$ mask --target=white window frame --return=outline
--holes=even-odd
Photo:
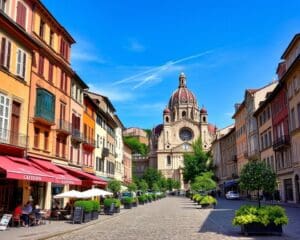
[[[6,0],[0,0],[0,8],[3,12],[7,14],[8,10],[8,1]],[[3,10],[2,8],[3,5]]]
[[[3,108],[2,113],[0,116],[0,142],[6,142],[9,140],[9,136],[8,131],[10,128],[10,115],[11,99],[7,96],[1,93],[0,94],[0,108]],[[1,111],[0,113],[1,114]]]
[[[26,63],[26,52],[23,50],[19,48],[17,49],[16,64],[16,75],[22,78],[25,78],[26,72],[26,66],[24,66],[24,59],[25,61],[25,65]],[[24,68],[24,72],[23,70]]]

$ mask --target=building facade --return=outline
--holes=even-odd
[[[149,143],[149,137],[146,131],[140,128],[134,127],[130,127],[132,128],[128,128],[123,131],[123,136],[126,137],[135,137],[140,141],[138,142],[143,143],[147,145],[148,147]]]
[[[122,181],[126,184],[128,184],[132,182],[132,152],[130,148],[127,144],[124,143],[123,153],[124,159],[123,157],[124,165],[124,181]]]
[[[151,151],[150,162],[155,162],[157,169],[161,171],[166,178],[172,178],[178,180],[181,184],[182,189],[184,186],[182,171],[184,166],[183,161],[183,154],[187,152],[192,152],[192,142],[201,136],[203,149],[207,151],[210,149],[212,140],[213,140],[215,133],[215,127],[208,124],[208,114],[205,108],[199,109],[195,95],[188,89],[185,75],[182,72],[179,77],[179,85],[177,90],[175,90],[170,98],[168,106],[163,112],[163,124],[153,129],[151,143],[152,148]]]

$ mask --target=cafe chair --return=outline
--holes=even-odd
[[[21,215],[19,214],[14,214],[12,217],[12,226],[15,227],[20,227],[22,222],[21,217]]]

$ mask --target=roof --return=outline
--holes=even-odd
[[[160,134],[163,129],[163,124],[161,124],[157,125],[157,126],[153,128],[154,134],[155,135],[160,135]]]
[[[64,34],[67,39],[71,44],[76,43],[76,42],[69,32],[62,26],[52,14],[43,3],[39,0],[33,0],[33,2],[35,2],[41,9],[45,11],[45,12],[55,23],[60,28],[62,33]]]
[[[74,74],[74,78],[79,82],[83,89],[88,89],[89,88],[87,84],[83,81],[79,75],[74,71],[73,74]]]
[[[122,122],[118,116],[119,115],[114,114],[114,117],[117,122],[118,123],[120,123],[118,125],[123,129],[125,129],[125,127]]]
[[[244,101],[239,105],[238,109],[237,109],[232,117],[234,119],[238,113],[242,110],[243,107],[245,107],[245,101]]]
[[[86,92],[89,94],[90,94],[102,97],[103,98],[104,98],[107,103],[114,113],[116,110],[113,105],[111,101],[110,101],[108,97],[105,96],[98,93],[93,92],[89,91]]]
[[[295,35],[291,41],[288,46],[285,50],[281,57],[281,59],[285,59],[288,54],[291,50],[297,41],[300,40],[300,33],[299,33]]]

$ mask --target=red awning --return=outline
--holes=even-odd
[[[82,180],[82,185],[88,186],[93,185],[95,185],[106,186],[108,182],[103,179],[94,175],[92,175],[88,173],[86,173],[80,170],[78,170],[71,168],[63,166],[58,166],[62,168],[72,175]]]
[[[53,176],[46,173],[34,166],[34,164],[27,160],[26,159],[8,156],[0,156],[0,168],[4,170],[6,173],[6,178],[13,179],[25,180],[34,181],[48,182],[52,182],[54,181],[54,177]]]
[[[45,160],[36,159],[34,158],[30,158],[31,161],[35,164],[39,166],[44,171],[48,174],[53,176],[54,178],[54,182],[60,184],[79,185],[83,184],[81,183],[83,182],[79,179],[67,173],[68,172],[60,168],[54,164],[49,161]]]

